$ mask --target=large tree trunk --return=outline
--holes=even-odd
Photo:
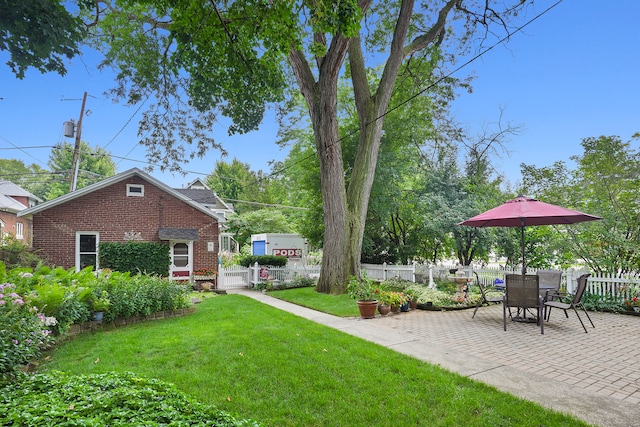
[[[404,57],[404,51],[403,44],[406,37],[414,4],[414,0],[404,0],[401,6],[388,58],[375,95],[371,94],[363,57],[360,38],[352,38],[349,49],[349,59],[355,102],[360,124],[359,144],[347,193],[347,199],[349,211],[349,223],[351,235],[348,248],[348,265],[350,273],[359,275],[360,267],[360,260],[366,219],[371,190],[374,179],[380,147],[381,133],[384,120],[384,114],[388,107],[391,93]]]
[[[348,46],[348,40],[338,35],[333,38],[326,55],[318,60],[319,78],[316,83],[309,65],[300,51],[291,50],[289,57],[301,91],[308,106],[315,138],[320,170],[320,176],[324,218],[324,242],[321,274],[317,286],[319,292],[338,294],[344,293],[348,275],[346,259],[349,236],[347,224],[347,208],[342,147],[339,141],[337,114],[337,88],[339,72],[344,60]]]
[[[360,276],[360,259],[369,200],[378,158],[383,120],[400,67],[404,58],[434,42],[442,34],[447,15],[457,0],[449,0],[440,12],[437,21],[429,31],[413,40],[410,45],[404,47],[415,0],[403,0],[400,9],[387,61],[375,94],[371,94],[359,38],[354,38],[352,42],[338,34],[334,36],[325,56],[318,59],[318,80],[316,84],[312,71],[302,53],[292,49],[289,59],[302,94],[309,108],[319,160],[325,229],[322,268],[317,287],[318,291],[328,293],[344,293],[348,275]],[[338,132],[337,109],[337,86],[339,73],[346,54],[348,48],[355,102],[360,124],[359,144],[348,188],[345,192],[342,151]],[[371,0],[359,0],[358,4],[365,10],[369,7]],[[324,38],[318,35],[316,41],[324,43]]]

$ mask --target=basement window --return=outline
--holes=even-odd
[[[144,196],[144,185],[136,184],[127,184],[127,196],[142,197]]]

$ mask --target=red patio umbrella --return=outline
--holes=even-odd
[[[503,204],[457,224],[478,227],[521,227],[522,265],[522,274],[526,273],[524,246],[524,226],[572,224],[582,222],[603,219],[600,217],[587,214],[522,196],[518,196],[517,198],[507,201]]]

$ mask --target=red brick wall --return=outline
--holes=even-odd
[[[117,183],[33,215],[33,247],[42,250],[41,255],[51,264],[68,268],[75,267],[75,250],[76,232],[99,232],[99,241],[126,242],[125,233],[139,233],[142,241],[160,242],[158,235],[159,228],[197,228],[200,240],[193,242],[194,254],[194,269],[201,268],[217,269],[218,237],[218,224],[216,220],[171,195],[138,176],[134,176]],[[127,184],[144,184],[144,197],[126,196]],[[214,252],[207,251],[207,244],[210,240],[214,242]]]
[[[22,239],[17,239],[27,245],[31,245],[31,236],[32,234],[31,221],[27,219],[22,217],[18,218],[16,214],[9,212],[0,212],[0,218],[5,224],[2,230],[2,236],[0,236],[0,239],[4,237],[4,234],[8,234],[14,237],[16,236],[16,223],[23,223],[23,235]]]

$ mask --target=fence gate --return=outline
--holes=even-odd
[[[219,270],[218,281],[218,289],[232,289],[245,288],[249,287],[251,278],[251,269],[240,266],[232,266],[227,268],[222,268]]]

